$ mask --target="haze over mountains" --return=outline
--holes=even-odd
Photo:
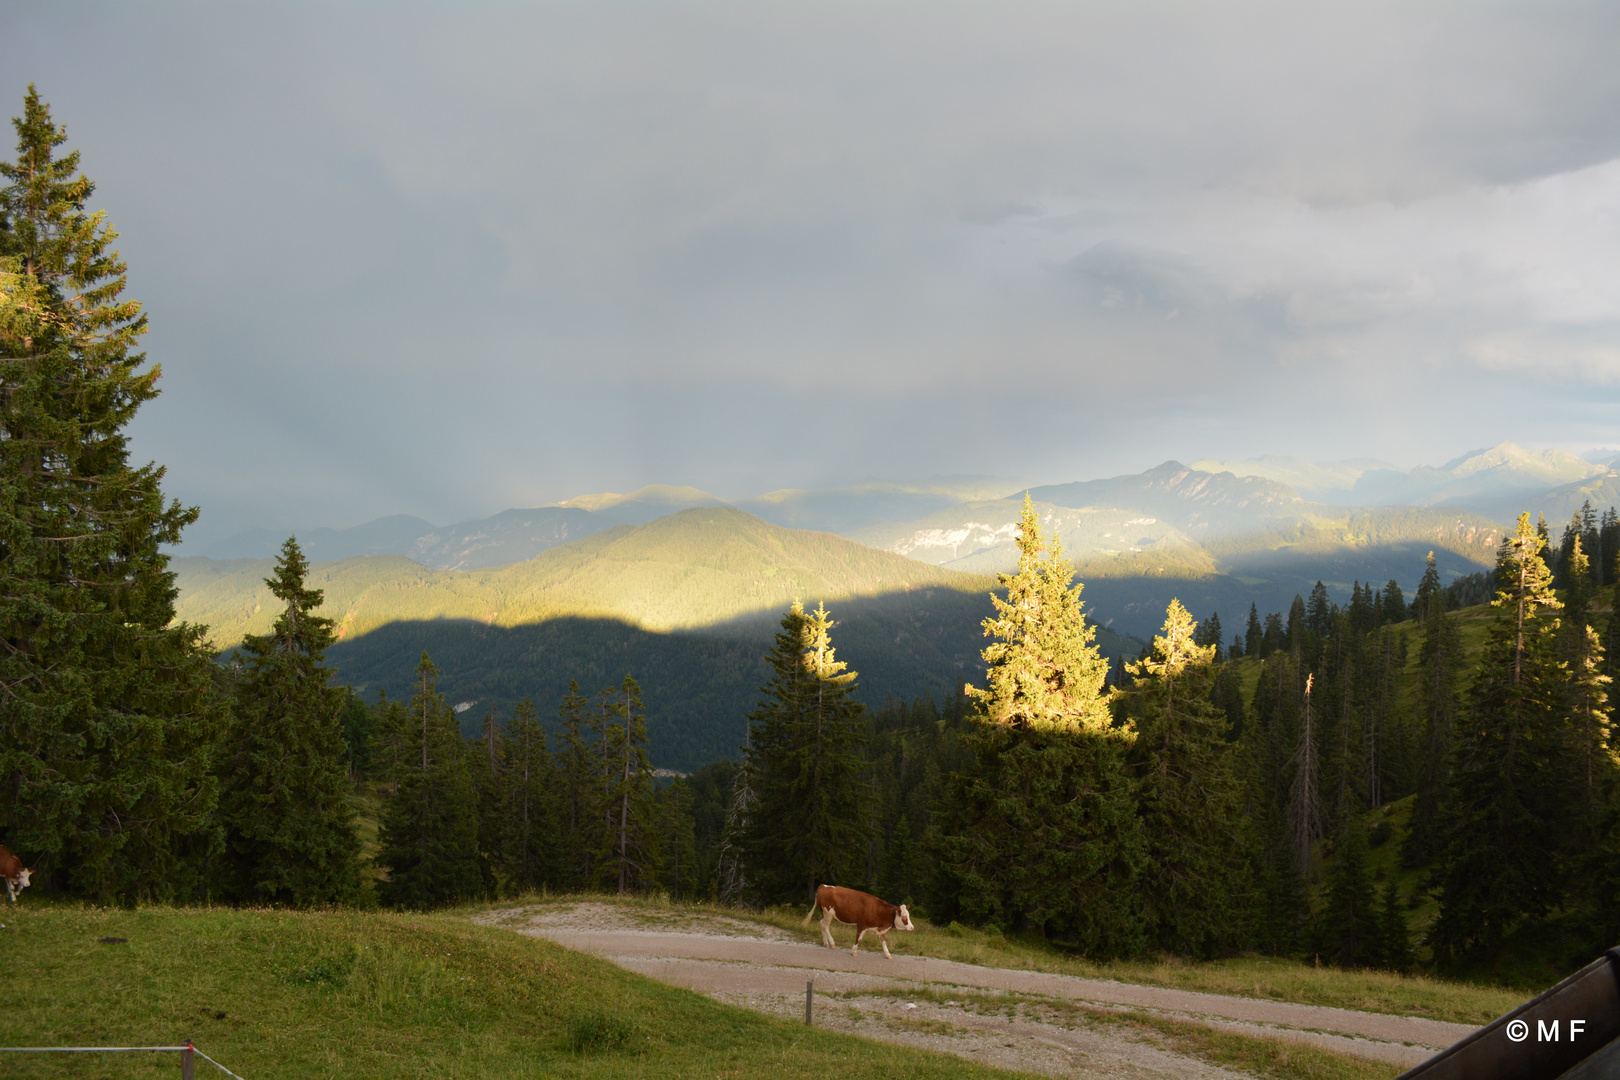
[[[507,710],[523,694],[559,697],[572,677],[589,689],[635,672],[647,685],[654,744],[662,762],[685,768],[735,750],[774,626],[789,601],[827,602],[840,622],[839,654],[860,672],[867,699],[951,693],[975,676],[992,575],[1016,564],[1016,523],[1025,490],[1035,502],[1046,530],[1062,538],[1109,656],[1131,656],[1156,630],[1173,596],[1200,617],[1222,612],[1227,636],[1240,629],[1250,606],[1279,611],[1321,579],[1342,600],[1354,580],[1413,588],[1432,550],[1446,579],[1490,567],[1504,527],[1522,510],[1544,513],[1555,528],[1587,499],[1600,511],[1620,501],[1612,455],[1593,462],[1559,451],[1531,452],[1508,443],[1403,473],[1370,459],[1319,465],[1277,457],[1238,462],[1169,462],[1135,475],[1032,487],[994,478],[954,477],[909,484],[873,480],[829,491],[780,491],[730,504],[696,488],[652,486],[631,493],[593,495],[443,527],[402,515],[347,529],[315,529],[298,537],[343,637],[332,657],[344,679],[364,692],[407,693],[412,669],[424,648],[439,662],[451,700]],[[218,648],[267,629],[274,613],[262,581],[284,536],[260,529],[176,558],[180,618],[207,624]]]

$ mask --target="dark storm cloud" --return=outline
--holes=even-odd
[[[1062,481],[1182,458],[1271,452],[1436,461],[1503,438],[1575,446],[1620,442],[1609,401],[1620,379],[1620,10],[1611,5],[821,5],[5,6],[0,68],[10,102],[35,80],[84,154],[154,321],[149,351],[164,364],[166,395],[139,418],[137,449],[170,465],[170,488],[205,507],[205,525],[346,523],[397,510],[443,520],[647,482],[692,483],[728,495],[881,476],[982,472]]]

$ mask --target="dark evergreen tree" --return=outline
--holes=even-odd
[[[379,864],[388,869],[389,877],[378,887],[381,900],[393,906],[423,909],[470,899],[478,894],[482,885],[475,789],[468,768],[468,754],[454,714],[436,688],[437,670],[425,652],[417,669],[416,691],[406,712],[412,735],[412,752],[403,758],[394,779],[395,791],[385,805],[381,826]]]
[[[1230,663],[1217,667],[1213,686],[1210,692],[1210,700],[1213,706],[1225,716],[1227,738],[1236,743],[1243,735],[1247,713],[1245,706],[1241,679],[1236,668]]]
[[[1289,638],[1280,613],[1273,612],[1266,615],[1259,656],[1263,659],[1278,651],[1287,651],[1289,644]]]
[[[1320,952],[1340,968],[1379,966],[1383,963],[1381,920],[1367,866],[1367,841],[1359,817],[1349,817],[1341,827],[1336,846],[1336,857],[1328,884],[1327,902],[1320,919]]]
[[[1601,577],[1600,585],[1607,587],[1614,584],[1616,580],[1617,566],[1620,566],[1620,515],[1612,505],[1601,518],[1599,546],[1594,555],[1597,570],[1593,577]]]
[[[1236,660],[1240,659],[1245,655],[1244,646],[1244,637],[1235,633],[1231,644],[1228,649],[1227,656],[1229,660]]]
[[[268,635],[247,635],[240,651],[241,674],[236,681],[234,717],[220,763],[221,793],[219,810],[227,838],[220,883],[231,899],[261,904],[313,905],[352,902],[360,895],[359,842],[349,797],[352,791],[340,716],[349,696],[346,690],[331,685],[332,671],[324,665],[324,651],[336,641],[332,620],[317,615],[324,593],[304,587],[309,566],[294,538],[286,540],[272,576],[264,581],[283,608]]]
[[[1405,915],[1405,910],[1395,879],[1392,875],[1387,881],[1382,899],[1382,909],[1380,913],[1378,950],[1382,964],[1389,969],[1399,972],[1408,972],[1416,967],[1417,961],[1411,945],[1410,931]]]
[[[614,714],[618,722],[607,725],[603,739],[606,770],[604,794],[607,813],[606,847],[598,854],[599,878],[621,895],[634,890],[642,890],[656,884],[660,867],[659,822],[652,784],[652,769],[647,752],[646,722],[638,683],[628,675],[613,694]]]
[[[852,698],[857,675],[836,659],[830,636],[833,624],[823,606],[808,615],[796,602],[785,616],[768,659],[773,673],[757,709],[751,714],[747,766],[754,805],[743,837],[748,875],[759,898],[769,901],[808,902],[818,885],[848,882],[862,869],[870,838],[869,796],[861,754],[866,735],[862,706]]]
[[[563,794],[555,777],[555,768],[547,747],[547,738],[530,697],[524,697],[515,708],[502,745],[505,794],[504,860],[512,887],[520,891],[533,891],[562,884],[558,863],[559,816],[558,795]]]
[[[511,888],[511,870],[507,860],[507,797],[504,764],[504,737],[496,716],[495,708],[491,706],[484,719],[480,736],[469,746],[468,769],[476,795],[476,812],[478,832],[478,846],[484,894],[492,898],[505,894]]]
[[[1407,617],[1407,609],[1403,593],[1397,581],[1392,578],[1385,586],[1382,593],[1382,604],[1383,620],[1386,624],[1404,621]]]
[[[1440,913],[1428,936],[1437,962],[1445,971],[1496,958],[1509,932],[1524,921],[1543,918],[1565,898],[1572,844],[1578,839],[1578,770],[1563,708],[1567,673],[1557,653],[1559,603],[1552,594],[1551,575],[1541,558],[1546,538],[1521,514],[1515,534],[1504,541],[1497,571],[1497,616],[1485,644],[1442,813],[1434,880],[1439,889]]]
[[[1214,662],[1219,662],[1225,659],[1223,647],[1223,634],[1218,612],[1212,614],[1198,625],[1194,638],[1194,643],[1201,647],[1213,647],[1214,651],[1213,658]]]
[[[1261,858],[1257,882],[1262,895],[1257,940],[1261,947],[1276,954],[1289,952],[1303,945],[1301,937],[1309,911],[1306,884],[1289,832],[1290,762],[1298,744],[1304,692],[1304,676],[1290,654],[1282,651],[1264,661],[1253,698],[1252,715],[1238,748],[1246,780],[1246,813],[1262,837]]]
[[[372,744],[376,721],[374,715],[357,694],[348,689],[339,716],[339,725],[345,745],[351,782],[357,784],[370,771]]]
[[[1308,882],[1314,878],[1313,845],[1322,836],[1320,781],[1316,720],[1312,699],[1314,675],[1308,675],[1305,680],[1297,743],[1289,762],[1290,779],[1287,809],[1289,843],[1296,871],[1302,879]]]
[[[1586,846],[1596,848],[1607,825],[1607,807],[1611,804],[1616,778],[1615,759],[1609,748],[1610,716],[1608,693],[1612,679],[1607,673],[1602,641],[1594,625],[1598,620],[1593,609],[1595,587],[1582,537],[1577,537],[1570,553],[1568,569],[1569,582],[1561,628],[1561,652],[1567,676],[1565,703],[1580,764],[1580,780],[1582,792],[1581,829]]]
[[[686,777],[677,777],[659,792],[658,802],[661,836],[662,869],[659,882],[673,901],[679,903],[702,898],[706,893],[702,862],[698,850],[692,791]]]
[[[1303,658],[1308,665],[1315,660],[1317,635],[1310,631],[1310,619],[1304,599],[1296,594],[1288,613],[1286,627],[1286,648]]]
[[[1460,633],[1453,618],[1445,613],[1443,596],[1438,587],[1429,590],[1420,586],[1419,597],[1426,597],[1427,607],[1418,614],[1423,635],[1419,648],[1417,673],[1413,688],[1413,713],[1421,734],[1415,803],[1409,831],[1402,853],[1402,862],[1409,867],[1427,866],[1432,854],[1432,837],[1450,777],[1459,715],[1458,684],[1462,666]],[[1434,559],[1431,552],[1424,582],[1437,581]]]
[[[1252,603],[1245,632],[1244,643],[1244,654],[1252,657],[1261,655],[1261,644],[1264,632],[1258,613],[1256,605]]]
[[[1314,585],[1307,604],[1305,621],[1308,629],[1319,639],[1328,637],[1332,631],[1332,606],[1325,584],[1319,580]]]
[[[17,120],[17,160],[0,164],[0,274],[5,282],[0,328],[0,569],[6,584],[0,599],[0,681],[6,688],[0,711],[0,839],[36,869],[35,885],[61,887],[104,903],[197,895],[208,860],[219,850],[212,760],[225,724],[225,700],[211,691],[214,668],[200,628],[174,621],[176,588],[160,545],[177,543],[198,512],[163,499],[161,466],[131,467],[126,429],[140,407],[156,396],[160,370],[134,348],[148,326],[139,304],[123,296],[127,272],[103,213],[85,211],[95,185],[79,172],[79,152],[55,155],[67,137],[31,85]]]
[[[558,873],[561,886],[566,889],[584,889],[593,883],[594,856],[599,846],[600,827],[605,814],[595,760],[584,737],[585,713],[589,702],[579,691],[577,681],[570,680],[569,691],[559,705],[562,744],[558,752],[559,789],[558,826],[563,857]]]
[[[1129,732],[1114,726],[1104,681],[1106,669],[1082,612],[1079,586],[1055,536],[1047,550],[1032,503],[1026,498],[1020,526],[1018,573],[998,576],[1007,596],[993,595],[995,613],[985,620],[986,636],[995,639],[982,652],[989,667],[986,689],[968,688],[976,713],[966,741],[975,758],[972,767],[954,777],[940,809],[938,906],[941,916],[1015,929],[1037,925],[1050,937],[1097,956],[1135,953],[1144,945],[1144,923],[1135,886],[1145,855],[1125,760]]]
[[[1211,957],[1236,946],[1244,938],[1251,870],[1243,794],[1234,770],[1226,717],[1209,699],[1215,683],[1214,646],[1196,644],[1192,618],[1177,600],[1171,602],[1162,632],[1155,639],[1151,656],[1131,667],[1135,680],[1126,709],[1138,732],[1127,759],[1137,778],[1137,800],[1148,860],[1139,884],[1152,938],[1159,947],[1176,954]]]

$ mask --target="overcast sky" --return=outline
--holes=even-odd
[[[684,482],[733,498],[773,489],[968,472],[1052,483],[1139,470],[1165,460],[1276,454],[1434,464],[1500,440],[1582,450],[1620,440],[1620,4],[843,4],[43,4],[0,2],[0,98],[13,116],[33,80],[80,151],[151,318],[148,353],[164,367],[164,395],[136,420],[136,454],[168,465],[170,493],[204,508],[198,538],[249,526],[349,525],[397,511],[444,523],[595,491]]]

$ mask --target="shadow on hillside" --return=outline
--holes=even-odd
[[[764,657],[780,624],[780,611],[757,613],[709,628],[667,633],[648,631],[618,619],[565,617],[517,627],[501,627],[468,620],[400,621],[339,643],[327,652],[340,680],[354,686],[368,702],[383,688],[391,698],[409,698],[415,667],[425,649],[440,670],[440,690],[452,704],[474,703],[460,715],[464,731],[478,731],[491,705],[505,722],[519,698],[531,696],[543,722],[555,730],[557,705],[574,679],[587,695],[633,674],[642,687],[654,765],[685,771],[740,751],[748,714],[769,674]],[[869,705],[932,694],[938,701],[953,693],[964,680],[982,681],[980,621],[991,611],[988,596],[945,589],[921,589],[831,603],[837,657],[859,673],[859,697]]]

